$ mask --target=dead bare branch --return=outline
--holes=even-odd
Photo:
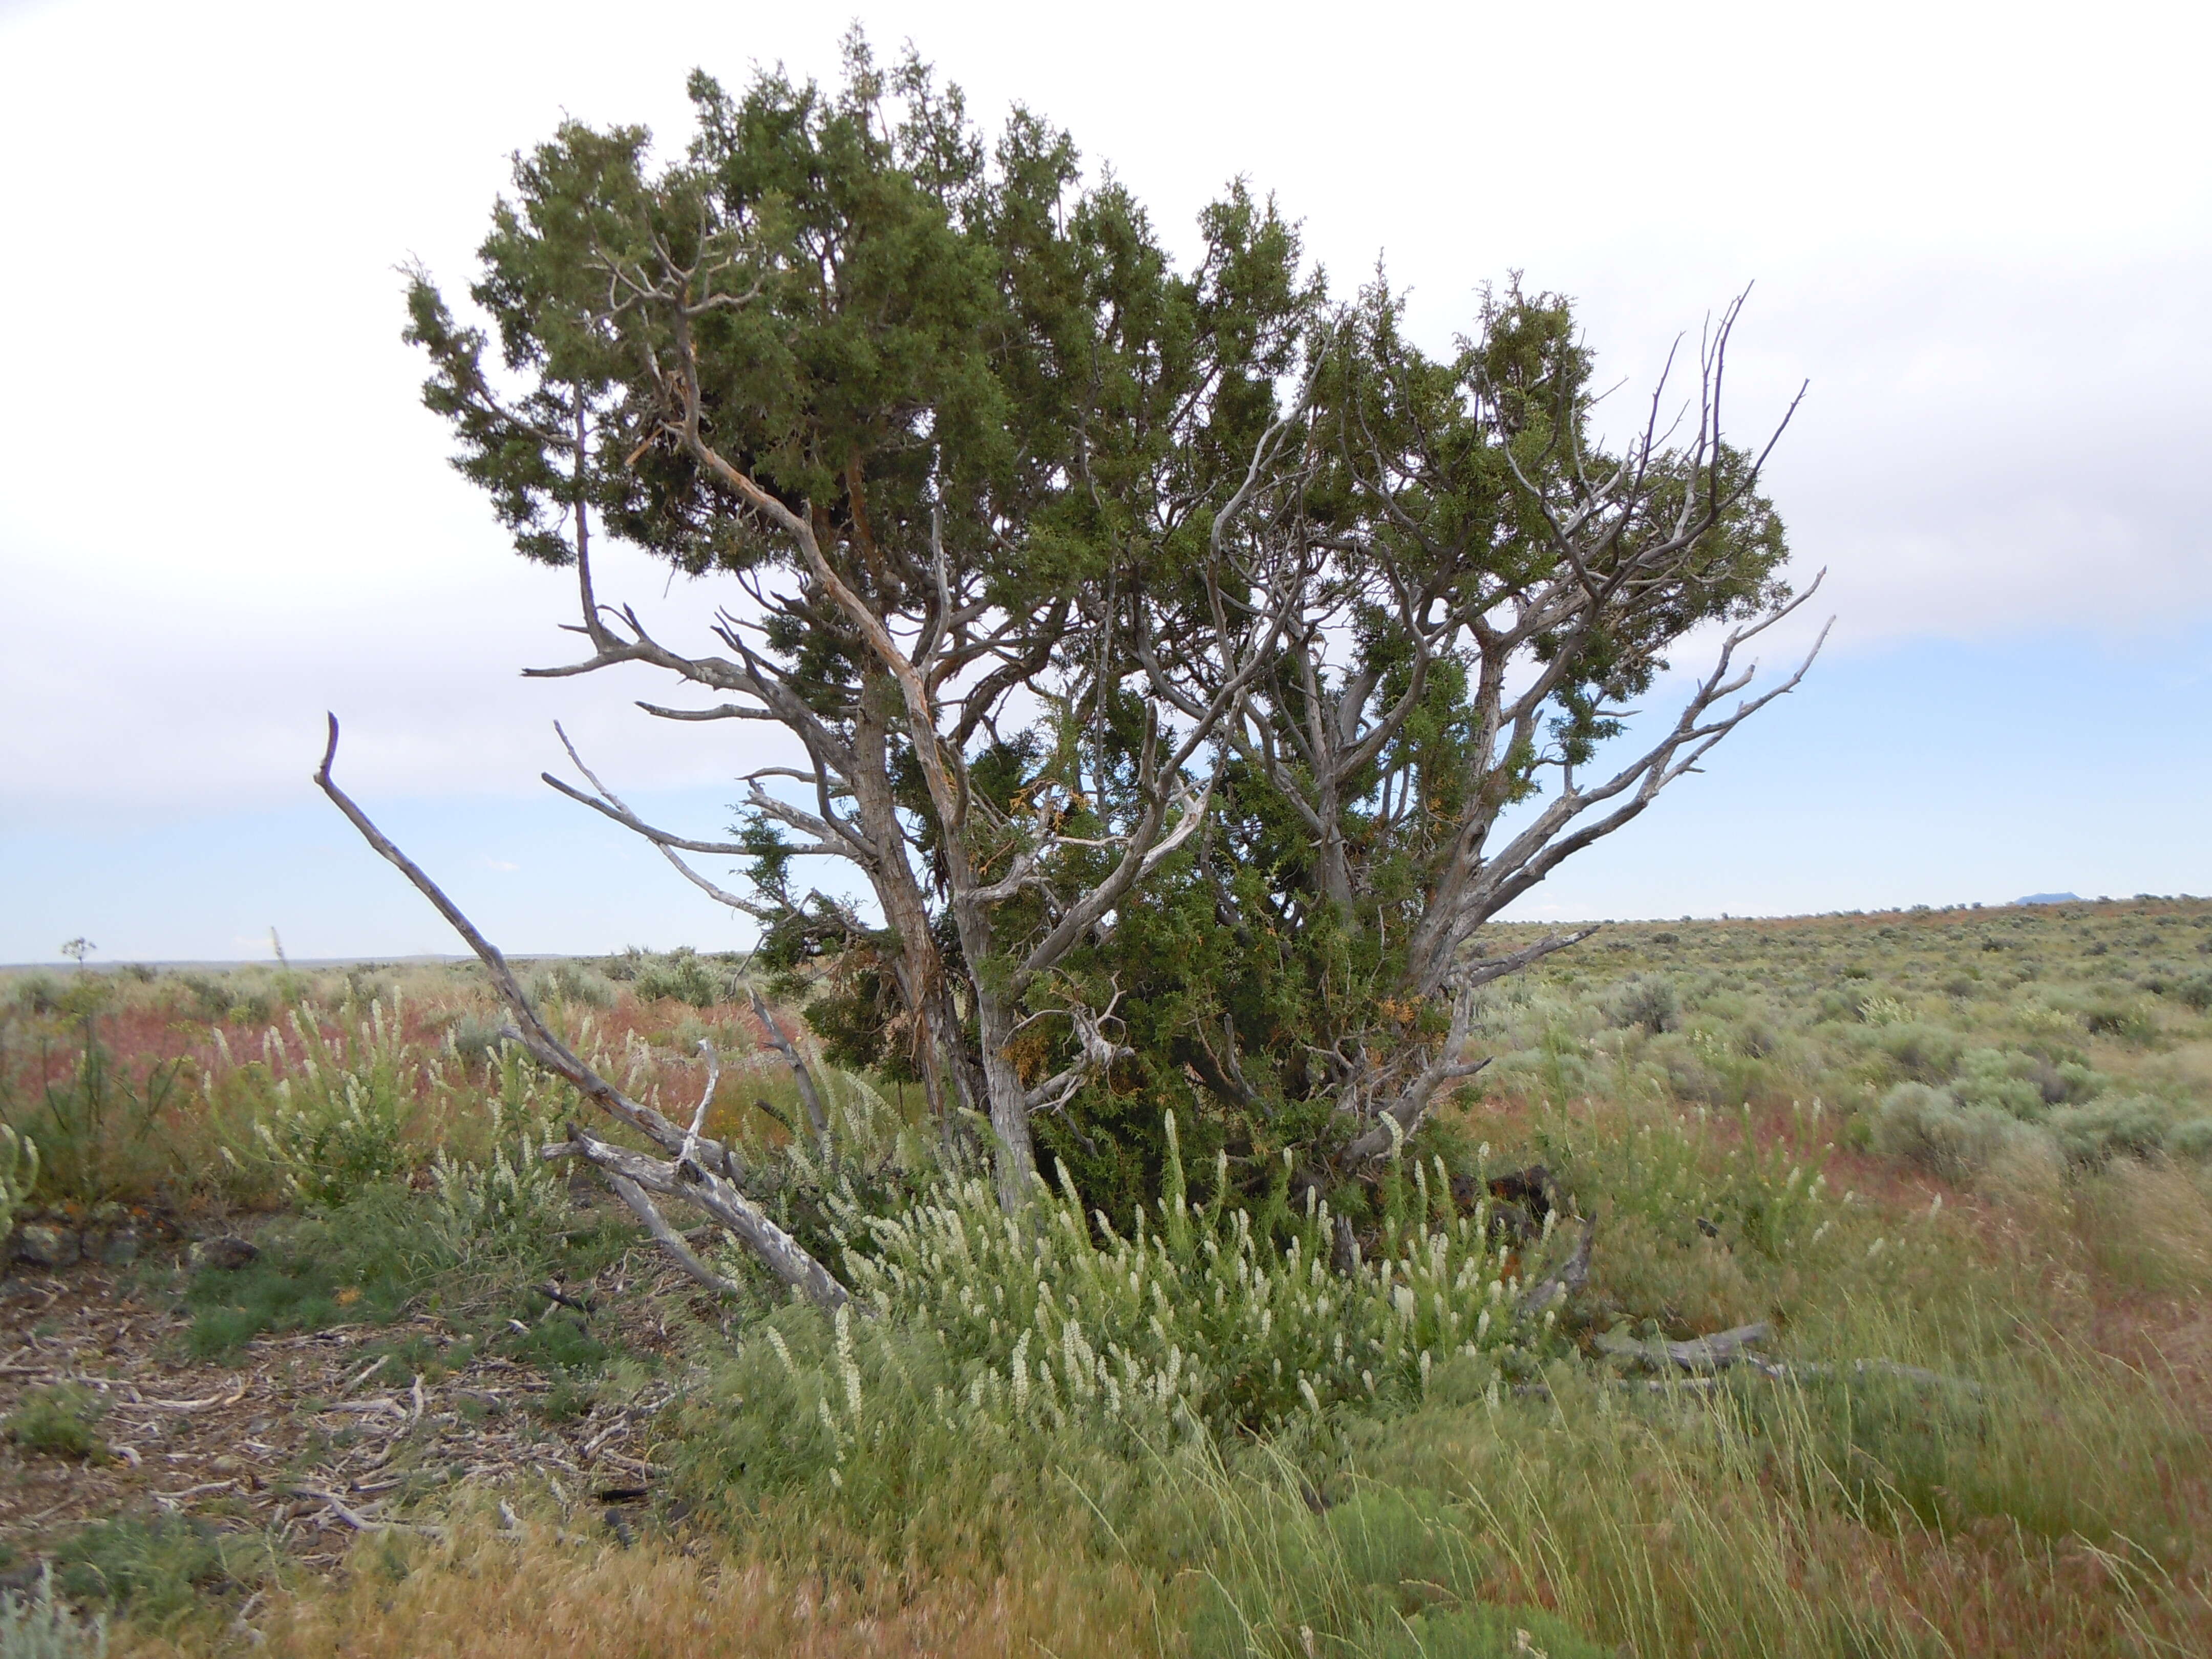
[[[328,743],[314,781],[375,851],[398,868],[470,945],[520,1024],[517,1034],[531,1056],[617,1120],[639,1131],[672,1156],[668,1164],[633,1154],[651,1180],[633,1165],[623,1171],[641,1186],[686,1198],[732,1232],[776,1277],[821,1306],[835,1309],[851,1299],[844,1286],[720,1170],[729,1167],[723,1147],[714,1142],[689,1136],[655,1109],[632,1100],[599,1076],[545,1025],[501,955],[428,875],[400,850],[335,781],[331,773],[339,739],[339,724],[333,714],[328,717]],[[572,1133],[571,1140],[606,1146],[592,1137]]]

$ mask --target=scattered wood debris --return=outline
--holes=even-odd
[[[665,1385],[623,1404],[556,1401],[556,1379],[497,1354],[478,1352],[441,1318],[423,1313],[392,1326],[349,1325],[256,1339],[229,1363],[189,1358],[184,1349],[190,1318],[100,1265],[85,1261],[64,1271],[0,1280],[0,1412],[11,1412],[29,1390],[70,1384],[94,1399],[107,1458],[76,1462],[0,1442],[0,1540],[34,1559],[84,1524],[122,1514],[193,1514],[225,1530],[265,1532],[306,1566],[334,1566],[356,1533],[425,1527],[405,1514],[415,1501],[467,1484],[510,1492],[524,1481],[566,1477],[575,1490],[644,1493],[663,1470],[643,1457],[646,1426],[674,1391]],[[629,1291],[594,1317],[632,1351],[674,1356],[666,1307],[689,1299],[690,1283],[645,1251],[609,1272],[630,1279]],[[413,1342],[430,1348],[439,1363],[393,1376],[395,1347]],[[586,1286],[569,1286],[568,1295],[597,1304]]]

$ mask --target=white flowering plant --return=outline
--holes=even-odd
[[[870,1450],[871,1480],[919,1423],[957,1438],[1016,1431],[1125,1431],[1152,1444],[1179,1434],[1224,1434],[1324,1420],[1338,1408],[1415,1404],[1443,1386],[1463,1399],[1495,1392],[1503,1376],[1532,1369],[1552,1337],[1550,1320],[1516,1312],[1526,1262],[1491,1236],[1486,1208],[1455,1213],[1443,1165],[1392,1164],[1389,1185],[1398,1193],[1372,1255],[1332,1266],[1334,1221],[1326,1200],[1255,1210],[1230,1206],[1220,1179],[1211,1203],[1190,1202],[1171,1117],[1164,1192],[1127,1230],[1083,1206],[1072,1184],[1039,1188],[1022,1215],[1006,1216],[983,1173],[951,1166],[891,1212],[870,1212],[848,1191],[833,1201],[846,1274],[856,1300],[829,1325],[802,1309],[776,1314],[744,1335],[720,1388],[744,1400],[744,1416],[772,1429],[740,1460],[756,1479],[770,1465],[830,1463],[834,1485],[848,1479],[854,1455]]]

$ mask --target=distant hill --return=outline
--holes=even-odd
[[[2030,895],[2014,901],[2014,904],[2024,905],[2045,904],[2081,902],[2078,896],[2070,892],[2043,893]]]

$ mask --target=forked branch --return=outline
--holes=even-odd
[[[339,735],[338,721],[331,714],[326,751],[313,780],[375,850],[399,870],[459,934],[483,963],[518,1023],[517,1036],[532,1057],[618,1121],[641,1132],[669,1155],[665,1161],[622,1150],[589,1135],[574,1135],[561,1152],[580,1155],[610,1172],[617,1169],[639,1188],[690,1201],[736,1236],[776,1277],[817,1304],[833,1310],[851,1299],[844,1286],[742,1191],[731,1176],[736,1166],[720,1144],[674,1124],[654,1109],[633,1100],[605,1080],[550,1030],[526,995],[504,957],[429,877],[380,831],[361,807],[337,785],[331,775]],[[677,1258],[696,1278],[705,1271],[686,1250]]]

